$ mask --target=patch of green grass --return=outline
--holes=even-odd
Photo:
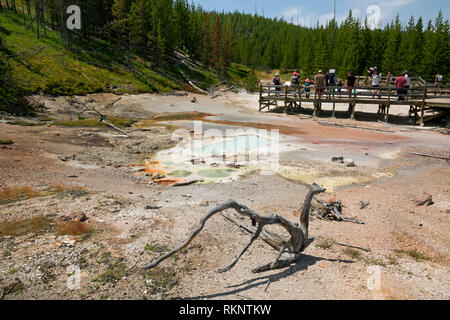
[[[405,253],[412,258],[417,261],[424,261],[431,260],[431,258],[421,253],[415,249],[409,249],[411,250],[407,250]]]
[[[103,122],[99,122],[97,118],[92,118],[94,119],[86,119],[67,121],[57,121],[52,123],[52,125],[58,126],[77,127],[103,127],[107,125]],[[108,118],[107,121],[117,127],[128,127],[132,125],[135,121],[131,120],[132,119],[120,118]]]
[[[156,243],[149,243],[145,245],[144,250],[151,253],[161,253],[166,252],[168,251],[168,247],[164,245],[160,245]]]
[[[60,199],[65,197],[69,197],[76,198],[83,197],[88,195],[88,192],[83,189],[84,188],[79,187],[75,187],[73,188],[69,188],[61,191],[57,193],[56,197]]]
[[[427,261],[432,259],[432,258],[423,254],[415,249],[404,250],[398,249],[393,250],[398,254],[405,254],[410,257],[419,262],[420,261]]]
[[[41,123],[37,123],[25,121],[8,121],[7,124],[11,125],[28,126],[42,126],[43,124]]]
[[[344,253],[350,257],[355,260],[360,260],[362,259],[362,255],[358,250],[351,248],[348,247],[343,250]]]
[[[0,140],[0,145],[12,145],[13,143],[13,141],[11,140]]]
[[[332,246],[334,242],[333,240],[329,239],[324,239],[320,241],[319,241],[317,245],[320,248],[325,250],[326,249],[330,249]]]
[[[202,118],[207,116],[211,116],[211,114],[195,112],[176,112],[178,113],[163,114],[154,116],[153,119],[157,121],[168,121],[187,120],[197,118]]]
[[[21,268],[15,268],[8,270],[8,274],[11,275],[16,273],[21,270],[19,269]]]
[[[100,282],[104,284],[107,283],[114,283],[118,281],[125,275],[126,271],[126,265],[122,262],[119,260],[109,265],[109,266],[106,271],[105,271],[99,275],[99,276],[94,279],[95,282]]]

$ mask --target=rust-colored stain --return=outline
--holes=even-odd
[[[303,122],[288,120],[286,119],[281,121],[277,120],[272,120],[271,123],[263,123],[241,122],[221,120],[213,120],[205,119],[202,121],[213,123],[228,125],[250,127],[262,129],[279,130],[280,134],[298,136],[312,143],[317,144],[331,143],[333,144],[340,143],[339,139],[346,140],[373,142],[394,142],[408,139],[407,138],[390,133],[378,132],[355,128],[331,127],[324,127],[313,121],[301,121]],[[326,141],[329,139],[333,141]]]
[[[158,174],[162,175],[167,173],[163,170],[163,168],[162,164],[158,161],[147,161],[145,164],[146,169],[144,170],[145,172],[153,174],[153,175]]]
[[[172,186],[179,183],[185,183],[186,181],[185,179],[179,178],[164,178],[162,179],[154,179],[153,181],[158,184],[166,186]]]

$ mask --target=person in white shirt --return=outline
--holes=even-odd
[[[380,92],[378,88],[379,88],[379,82],[380,78],[378,74],[375,71],[372,76],[372,88],[373,86],[372,95],[373,99],[376,93],[378,93],[379,94]],[[381,98],[380,94],[378,97],[379,99]]]
[[[410,87],[411,79],[408,71],[407,70],[404,72],[404,76],[407,81],[405,87],[407,90]]]

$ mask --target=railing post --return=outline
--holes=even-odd
[[[263,88],[262,84],[260,84],[259,89],[259,111],[263,110],[262,109],[262,96]]]
[[[385,122],[388,122],[388,118],[390,106],[391,93],[390,88],[390,79],[389,77],[388,86],[388,102],[386,106],[384,118]]]
[[[427,89],[426,85],[423,92],[423,96],[421,108],[420,127],[424,127],[424,113],[426,101]]]
[[[284,91],[284,105],[285,103],[284,113],[286,113],[287,115],[288,99],[288,88],[289,87],[285,86]]]
[[[358,83],[353,89],[354,91],[352,107],[351,119],[354,120],[355,118],[356,101],[357,91]],[[359,75],[358,78],[359,79]],[[359,82],[359,80],[357,81]]]
[[[313,116],[314,118],[317,114],[317,89],[315,85],[314,91],[315,89],[314,94],[314,107]]]

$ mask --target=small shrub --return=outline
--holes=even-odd
[[[423,261],[430,260],[431,258],[419,252],[415,249],[411,249],[406,251],[406,254],[413,258],[414,260],[419,261]]]
[[[113,282],[113,283],[119,281],[126,272],[126,265],[122,262],[119,260],[109,265],[108,269],[92,281],[104,283]]]
[[[76,221],[64,221],[66,222],[61,222],[57,224],[56,230],[59,235],[81,235],[90,233],[94,230],[82,222]]]
[[[345,248],[343,251],[344,253],[353,259],[357,260],[361,260],[362,256],[360,252],[352,248]]]
[[[328,249],[332,247],[333,243],[333,241],[329,239],[324,239],[320,241],[317,245],[319,248],[324,249]]]
[[[38,196],[40,195],[40,193],[36,191],[31,187],[27,186],[23,187],[4,187],[0,189],[0,204],[2,204],[14,201],[26,199]]]
[[[12,145],[13,143],[13,141],[11,140],[0,140],[0,145]]]
[[[152,243],[150,244],[146,244],[144,248],[145,251],[153,253],[162,253],[167,251],[168,250],[167,246],[156,244],[158,243]]]

